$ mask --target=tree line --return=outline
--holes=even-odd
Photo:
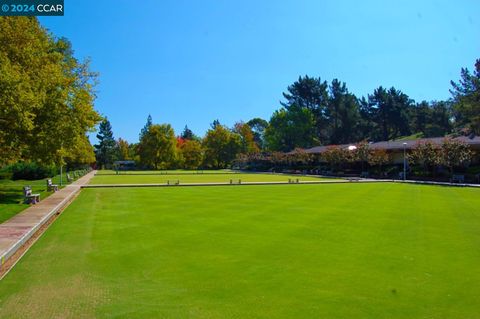
[[[287,152],[298,149],[321,145],[353,144],[365,141],[393,140],[402,137],[431,137],[480,134],[480,60],[477,60],[473,74],[466,68],[461,69],[459,82],[452,81],[452,98],[446,101],[416,102],[403,92],[393,87],[388,89],[381,86],[365,97],[358,98],[349,91],[345,83],[335,79],[330,83],[314,77],[302,76],[284,91],[280,109],[276,110],[268,121],[257,117],[246,122],[239,122],[230,128],[223,125],[216,119],[203,137],[198,137],[186,126],[183,132],[177,136],[170,124],[152,124],[152,117],[148,117],[145,127],[141,130],[138,143],[130,145],[123,139],[114,140],[112,132],[103,132],[105,127],[111,128],[107,119],[100,126],[99,145],[96,145],[97,161],[101,166],[111,165],[115,159],[126,160],[134,160],[144,167],[158,168],[226,168],[236,159],[240,161],[263,158],[280,158],[278,152]],[[339,156],[341,152],[333,148],[325,156],[331,156],[339,162],[348,161]],[[372,157],[372,162],[385,159],[382,153]]]
[[[170,124],[154,124],[149,114],[146,124],[139,133],[139,142],[130,144],[122,138],[115,140],[110,122],[106,117],[100,124],[97,138],[99,142],[95,146],[96,159],[99,168],[112,168],[115,161],[135,161],[139,167],[151,169],[173,169],[180,168],[189,169],[208,168],[216,169],[229,167],[238,154],[257,153],[261,151],[255,140],[254,132],[247,123],[237,122],[232,129],[222,125],[217,119],[213,122],[203,138],[197,136],[186,126],[180,135],[176,135]]]
[[[318,145],[332,145],[354,143],[365,140],[370,141],[386,141],[408,136],[417,137],[439,137],[451,134],[463,135],[480,134],[480,60],[476,60],[473,74],[466,68],[462,68],[459,82],[451,81],[451,90],[452,98],[446,101],[426,101],[416,102],[405,93],[393,87],[388,89],[381,86],[365,97],[358,98],[348,90],[346,83],[336,79],[328,83],[319,77],[300,76],[283,94],[284,99],[279,110],[275,111],[264,131],[264,144],[267,149],[273,151],[290,151],[298,147],[306,148]]]
[[[90,69],[89,62],[76,59],[69,39],[56,37],[41,26],[35,17],[0,17],[0,122],[0,167],[19,162],[33,162],[43,166],[67,164],[72,167],[95,162],[100,166],[109,166],[116,160],[134,160],[143,167],[160,168],[226,168],[241,154],[253,154],[283,152],[314,146],[394,139],[411,135],[424,137],[480,133],[480,60],[476,60],[474,72],[462,67],[459,82],[452,81],[451,99],[444,101],[426,101],[416,102],[405,93],[393,87],[388,89],[381,86],[365,97],[358,97],[348,90],[346,83],[337,79],[327,82],[318,77],[301,76],[287,88],[279,107],[268,120],[257,118],[228,127],[215,120],[203,137],[196,136],[187,126],[178,136],[169,124],[153,124],[150,116],[140,133],[138,143],[130,144],[122,139],[115,140],[109,120],[101,117],[94,109],[96,94],[97,74]],[[96,130],[99,123],[98,144],[93,148],[86,134]]]

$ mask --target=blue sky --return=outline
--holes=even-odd
[[[449,99],[450,80],[458,79],[461,66],[472,69],[475,59],[480,58],[480,0],[411,1],[299,0],[293,1],[267,0],[217,1],[145,0],[139,1],[111,0],[65,0],[65,17],[41,17],[40,22],[57,36],[64,36],[71,39],[77,58],[91,57],[92,69],[100,73],[96,109],[111,120],[115,136],[124,138],[135,143],[148,115],[151,114],[155,123],[171,123],[178,134],[186,124],[197,134],[203,135],[214,118],[229,126],[240,120],[247,121],[255,116],[269,119],[274,110],[279,108],[282,92],[301,75],[319,76],[328,81],[337,78],[346,82],[349,89],[358,96],[369,94],[379,85],[396,87],[416,100]]]

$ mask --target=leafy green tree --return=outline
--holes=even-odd
[[[139,142],[138,149],[138,153],[140,158],[140,162],[144,165],[156,169],[165,169],[173,167],[177,158],[176,149],[177,140],[174,131],[170,124],[152,124]]]
[[[74,58],[70,42],[64,38],[56,38],[39,25],[37,18],[23,17],[0,17],[0,164],[21,160],[37,161],[46,164],[59,163],[60,159],[71,152],[77,154],[67,157],[87,160],[93,156],[92,147],[84,147],[87,141],[84,137],[86,133],[92,131],[101,118],[93,108],[95,96],[94,90],[97,75],[89,70],[89,61],[81,62]],[[81,150],[90,154],[78,154]]]
[[[68,152],[62,149],[57,152],[57,156],[61,157],[59,162],[57,159],[57,164],[65,164],[69,167],[78,167],[85,164],[90,164],[96,161],[94,149],[86,135],[77,137],[74,143],[75,147],[69,148]],[[63,160],[63,162],[60,161]]]
[[[127,160],[131,160],[132,158],[130,152],[130,150],[129,143],[125,140],[121,138],[119,138],[116,143],[116,148],[117,156],[118,160],[123,160],[121,161]]]
[[[180,147],[180,151],[183,161],[183,167],[186,169],[198,169],[202,165],[204,158],[204,152],[200,141],[187,139]]]
[[[454,102],[455,118],[457,129],[465,129],[480,136],[480,59],[476,59],[475,68],[473,74],[466,68],[461,68],[461,78],[458,83],[451,81],[452,88],[450,91],[453,96]]]
[[[99,126],[99,131],[96,136],[98,140],[98,144],[94,145],[97,164],[99,167],[104,168],[110,167],[116,159],[116,142],[113,136],[112,128],[110,122],[105,117]]]
[[[205,163],[208,167],[217,168],[225,168],[230,165],[242,148],[242,143],[240,135],[232,132],[222,125],[218,124],[213,128],[207,131],[206,135],[203,140],[203,147],[205,151]]]
[[[265,140],[268,149],[272,151],[290,151],[298,147],[305,148],[313,146],[317,141],[315,138],[315,119],[312,111],[307,108],[294,105],[290,105],[288,109],[285,108],[275,111],[270,120],[269,125],[265,131]]]

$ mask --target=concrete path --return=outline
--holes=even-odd
[[[359,180],[334,179],[330,180],[308,181],[303,181],[295,182],[295,177],[291,182],[285,181],[243,182],[239,183],[234,179],[234,183],[224,182],[216,182],[194,183],[185,183],[173,184],[177,180],[172,180],[171,184],[163,183],[137,184],[95,184],[83,185],[82,188],[104,188],[127,187],[178,187],[201,186],[236,186],[259,185],[295,185],[318,184],[352,183],[369,183],[392,182],[392,180],[359,179]]]
[[[0,265],[4,264],[8,258],[12,256],[24,243],[34,235],[36,231],[52,217],[56,213],[70,202],[80,190],[83,185],[87,184],[94,175],[95,171],[89,173],[46,198],[24,210],[0,225]]]

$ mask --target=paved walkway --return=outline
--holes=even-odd
[[[0,265],[3,265],[7,259],[15,253],[26,241],[32,237],[34,233],[56,213],[66,205],[80,190],[83,185],[87,184],[94,175],[95,171],[92,171],[84,176],[44,199],[37,204],[33,205],[1,224],[0,225]]]
[[[171,180],[170,184],[166,183],[135,184],[92,184],[80,186],[83,188],[104,188],[127,187],[172,187],[205,186],[236,186],[259,185],[278,185],[323,184],[348,183],[369,183],[392,182],[392,180],[361,179],[356,179],[352,180],[342,179],[322,180],[316,181],[302,181],[296,182],[296,178],[292,178],[292,182],[284,181],[278,181],[250,182],[245,182],[237,183],[238,179],[234,179],[233,183],[225,182],[216,182],[194,183],[181,183],[177,184],[173,183],[177,180]]]

